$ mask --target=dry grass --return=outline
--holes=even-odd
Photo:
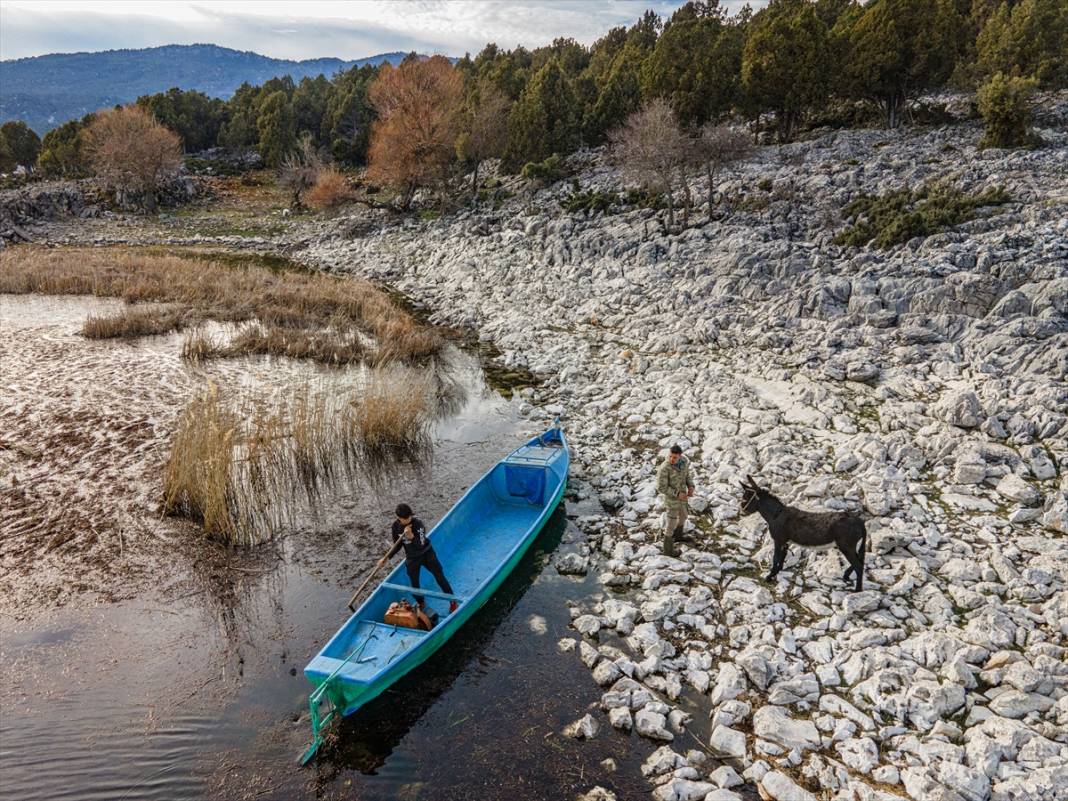
[[[180,417],[172,442],[170,455],[165,466],[163,508],[167,513],[185,516],[202,524],[205,530],[231,542],[239,541],[240,530],[233,481],[236,453],[236,441],[239,434],[240,418],[220,397],[216,387],[210,386],[208,391],[188,404]]]
[[[421,428],[430,415],[433,395],[430,380],[425,372],[407,370],[387,372],[376,371],[371,374],[359,404],[354,406],[351,413],[352,422],[359,434],[359,438],[366,448],[376,451],[402,451],[417,445]]]
[[[127,307],[116,313],[105,315],[90,315],[84,323],[81,334],[88,339],[127,338],[162,334],[182,328],[188,321],[189,315],[185,311],[172,308],[145,308]]]
[[[353,398],[338,398],[335,393],[303,387],[270,404],[246,398],[225,401],[214,386],[189,403],[179,419],[164,474],[163,508],[167,513],[183,515],[200,523],[207,534],[235,545],[252,545],[266,540],[282,527],[293,523],[302,510],[320,504],[323,494],[389,462],[418,462],[427,451],[434,407],[431,380],[424,374],[408,369],[370,371],[365,389]]]
[[[422,360],[439,352],[444,343],[439,336],[396,305],[385,293],[367,282],[302,271],[270,270],[254,266],[235,266],[218,261],[109,249],[21,247],[0,252],[0,293],[82,294],[121,298],[132,304],[149,302],[173,304],[178,312],[225,322],[257,321],[268,327],[321,331],[327,325],[345,336],[350,353],[358,330],[372,337],[380,346],[369,357],[374,364]],[[318,341],[308,349],[312,354],[330,350],[326,342]],[[183,319],[175,314],[175,328]]]
[[[181,358],[193,362],[200,362],[214,357],[220,347],[214,338],[209,334],[201,330],[197,330],[188,335],[183,342],[181,350]]]
[[[325,329],[317,331],[254,323],[241,329],[228,344],[221,344],[199,331],[191,333],[183,343],[182,357],[195,361],[212,358],[258,355],[283,356],[296,359],[306,359],[325,364],[339,366],[358,363],[364,360],[368,349],[358,332],[350,330]]]
[[[304,199],[308,206],[319,211],[333,210],[353,198],[354,194],[346,179],[340,172],[333,168],[321,169],[315,184],[306,194]]]

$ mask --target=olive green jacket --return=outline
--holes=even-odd
[[[662,496],[665,506],[670,509],[685,508],[688,500],[678,498],[679,493],[694,489],[694,483],[691,476],[690,464],[687,458],[682,456],[674,466],[666,458],[657,471],[657,491]]]

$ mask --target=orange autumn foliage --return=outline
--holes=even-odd
[[[408,206],[416,189],[433,185],[444,177],[448,165],[455,155],[455,143],[461,130],[462,76],[444,57],[436,56],[423,61],[409,60],[394,68],[385,64],[369,90],[369,100],[379,116],[373,126],[368,158],[368,177],[373,181],[393,187],[401,193],[403,207]]]

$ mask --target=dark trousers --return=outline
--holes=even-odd
[[[431,548],[419,557],[406,559],[405,565],[411,586],[417,590],[420,586],[420,571],[423,566],[430,572],[443,592],[453,594],[452,588],[445,576],[440,562],[434,550]],[[421,605],[424,601],[424,597],[420,595],[415,595],[416,602]]]

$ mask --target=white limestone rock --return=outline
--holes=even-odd
[[[811,720],[792,718],[779,706],[768,705],[757,709],[753,716],[753,731],[757,737],[777,743],[789,750],[795,748],[803,751],[818,749],[821,743],[820,735],[815,725]]]
[[[627,707],[616,707],[609,710],[608,715],[609,721],[613,728],[622,731],[630,731],[633,725],[632,715],[628,705]]]
[[[744,784],[744,781],[733,768],[727,765],[722,765],[709,775],[709,780],[718,787],[727,789]]]
[[[564,736],[575,739],[583,740],[595,737],[599,730],[600,724],[595,720],[591,714],[586,714],[585,716],[567,726],[563,731]]]
[[[674,740],[674,735],[666,728],[667,720],[665,715],[645,707],[638,711],[634,717],[634,727],[637,733],[650,739],[665,741],[669,742]]]
[[[865,775],[870,774],[879,763],[879,750],[875,742],[869,737],[862,738],[850,738],[836,744],[835,748],[843,761],[847,766]]]
[[[1009,474],[1001,478],[995,488],[998,493],[1008,499],[1022,504],[1026,506],[1037,506],[1041,504],[1043,497],[1041,492],[1023,479],[1013,473]]]
[[[709,747],[713,754],[719,757],[741,759],[746,756],[746,742],[744,733],[721,725],[715,727],[710,735]]]
[[[762,796],[770,801],[817,801],[816,796],[800,787],[791,779],[783,773],[776,771],[771,771],[763,776],[758,785]]]

